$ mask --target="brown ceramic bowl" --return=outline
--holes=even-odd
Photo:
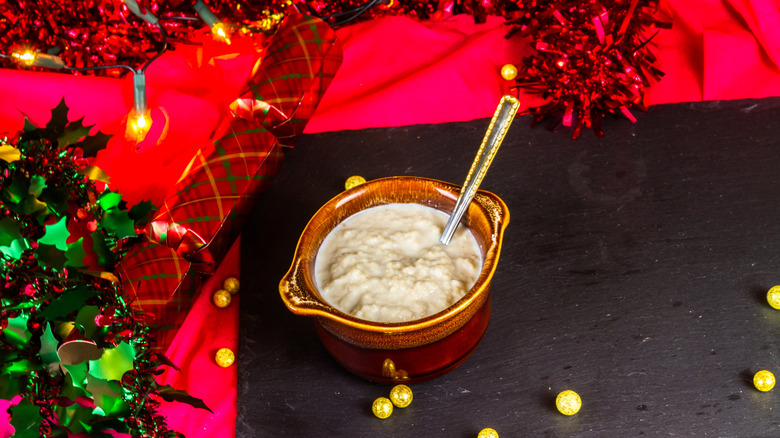
[[[280,283],[280,294],[287,307],[295,314],[314,317],[318,334],[325,347],[338,362],[350,372],[370,380],[389,383],[401,381],[412,383],[432,379],[450,371],[465,361],[478,345],[487,327],[490,314],[490,283],[498,262],[503,233],[508,223],[509,213],[503,201],[491,192],[479,191],[469,206],[462,223],[470,229],[479,244],[483,258],[483,267],[475,285],[458,301],[448,308],[433,315],[408,322],[384,323],[359,319],[336,309],[320,296],[314,276],[315,257],[326,235],[349,216],[368,208],[389,203],[416,203],[435,208],[449,214],[452,210],[459,194],[460,186],[421,177],[392,177],[371,181],[344,192],[327,202],[312,218],[301,235],[291,267]]]

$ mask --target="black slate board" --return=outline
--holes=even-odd
[[[493,314],[487,333],[473,356],[452,374],[413,386],[414,403],[383,421],[371,415],[371,401],[388,393],[391,386],[367,382],[340,369],[318,342],[311,319],[292,315],[278,298],[278,282],[288,268],[300,233],[316,209],[341,190],[347,177],[356,173],[370,179],[395,175],[415,175],[462,183],[489,120],[305,135],[295,149],[286,152],[282,170],[257,207],[243,235],[237,437],[474,437],[483,427],[494,427],[503,437],[640,436],[780,436],[780,387],[763,394],[752,387],[752,374],[762,368],[780,375],[780,312],[766,305],[765,292],[780,281],[780,97],[758,100],[662,105],[637,115],[639,122],[605,119],[606,138],[598,139],[588,130],[575,142],[565,128],[530,127],[528,117],[516,119],[482,187],[503,197],[512,216],[493,286]],[[577,390],[585,403],[579,414],[568,418],[554,411],[554,396],[563,389]]]

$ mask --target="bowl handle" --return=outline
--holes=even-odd
[[[300,268],[302,261],[297,259],[279,283],[279,291],[285,304],[293,313],[304,316],[325,315],[332,313],[332,308],[324,303],[312,294],[304,279]]]

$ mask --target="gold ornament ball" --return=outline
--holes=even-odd
[[[502,67],[501,71],[501,75],[504,79],[509,81],[515,79],[518,73],[518,72],[517,68],[513,65],[511,64],[507,64]]]
[[[387,418],[392,414],[393,410],[393,404],[388,398],[384,397],[378,397],[373,403],[372,407],[372,411],[377,418],[383,419]]]
[[[780,309],[780,285],[776,285],[769,289],[767,296],[767,300],[770,306],[776,309]]]
[[[498,433],[495,429],[489,428],[484,428],[480,432],[479,431],[478,438],[499,438],[499,434]]]
[[[223,282],[222,288],[228,292],[232,295],[236,294],[240,288],[240,283],[238,279],[234,277],[227,277]]]
[[[345,189],[349,190],[350,189],[358,186],[365,183],[366,181],[362,176],[354,175],[355,176],[351,176],[346,180],[345,185]]]
[[[776,382],[775,377],[772,372],[766,370],[762,370],[757,372],[754,376],[753,380],[755,387],[759,390],[764,392],[769,391],[774,387]]]
[[[234,363],[235,359],[235,355],[230,349],[226,348],[222,348],[217,351],[215,357],[215,361],[219,366],[224,367],[228,367]]]
[[[556,398],[556,406],[559,412],[565,415],[574,415],[580,410],[582,403],[580,396],[576,392],[569,390],[565,390],[558,394]]]
[[[389,397],[395,407],[404,408],[410,405],[413,399],[413,394],[411,389],[406,385],[401,384],[394,386],[391,390]]]
[[[230,293],[224,290],[220,289],[215,292],[212,297],[212,300],[215,305],[220,308],[224,308],[228,306],[232,300]]]

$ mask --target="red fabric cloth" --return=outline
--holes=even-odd
[[[442,21],[421,22],[407,17],[389,17],[349,26],[337,31],[344,47],[344,63],[305,131],[310,133],[346,129],[471,120],[491,116],[499,98],[512,85],[498,75],[503,64],[520,62],[529,51],[526,40],[503,38],[507,29],[500,18],[491,17],[485,24],[475,25],[469,16],[455,16]],[[646,103],[650,105],[675,102],[780,96],[780,4],[772,0],[661,0],[659,18],[673,22],[673,29],[661,32],[653,41],[658,66],[667,75],[647,89]],[[219,58],[210,65],[202,62],[220,47],[206,45],[202,50],[183,48],[162,57],[148,69],[149,106],[167,109],[154,114],[156,126],[138,151],[114,147],[99,155],[99,164],[113,177],[112,186],[133,203],[150,197],[158,206],[170,183],[180,174],[193,152],[211,133],[230,99],[234,98],[255,60],[252,56]],[[193,396],[203,398],[214,414],[179,404],[166,404],[163,408],[171,426],[191,437],[234,436],[236,408],[236,367],[221,369],[212,364],[215,349],[226,346],[236,352],[238,340],[238,305],[219,310],[210,303],[210,295],[225,276],[239,274],[238,248],[234,247],[213,278],[204,286],[168,353],[183,372],[167,372],[160,381],[189,391]],[[119,80],[0,69],[0,136],[21,129],[25,114],[38,123],[46,123],[50,111],[64,94],[72,120],[85,116],[85,122],[108,134],[123,135],[125,117],[132,105],[132,90],[129,77]],[[177,147],[160,147],[155,139],[162,136]],[[0,421],[0,437],[10,434],[8,423]],[[526,96],[520,96],[526,106],[535,102]],[[164,133],[158,120],[170,121]]]

